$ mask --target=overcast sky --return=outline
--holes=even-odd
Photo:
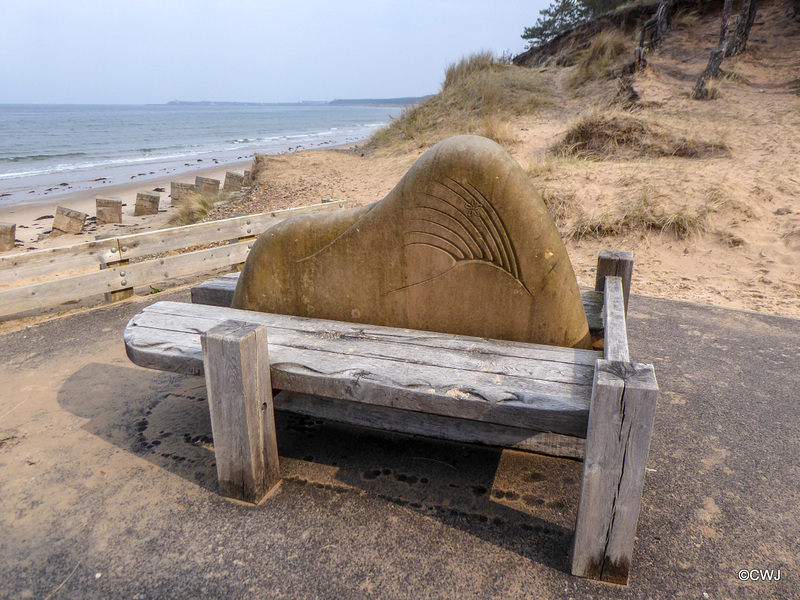
[[[237,0],[0,0],[0,103],[160,103],[172,100],[218,100],[260,102],[288,102],[342,98],[418,96],[437,92],[447,65],[472,52],[483,50],[518,53],[526,47],[520,36],[525,26],[532,25],[549,0]]]

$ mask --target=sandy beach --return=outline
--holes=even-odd
[[[16,237],[19,242],[14,250],[2,254],[11,254],[15,252],[68,245],[94,239],[94,236],[112,233],[126,234],[165,226],[166,222],[174,211],[169,195],[171,182],[194,183],[195,177],[200,176],[216,179],[223,183],[227,171],[242,173],[252,165],[252,160],[233,162],[174,173],[166,173],[154,176],[145,176],[129,182],[101,186],[93,189],[75,191],[38,198],[32,202],[18,205],[0,204],[0,222],[17,223]],[[122,199],[123,224],[105,225],[88,224],[81,234],[58,236],[46,236],[40,240],[41,234],[51,230],[56,207],[61,206],[85,213],[91,217],[96,215],[96,197],[109,197]],[[156,215],[133,217],[136,193],[161,189],[160,213]]]

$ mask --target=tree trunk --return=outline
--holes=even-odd
[[[671,26],[672,18],[672,11],[675,0],[662,0],[656,13],[656,30],[658,43],[665,37]]]
[[[721,63],[726,53],[725,51],[726,45],[729,45],[729,22],[732,9],[732,0],[724,0],[719,42],[717,48],[712,50],[707,67],[697,80],[693,94],[694,99],[705,99],[709,97],[707,86],[708,80],[718,76]],[[748,2],[751,0],[742,0]]]
[[[729,32],[729,22],[732,10],[732,0],[725,0],[723,8],[719,43],[717,47],[722,48],[726,45]]]
[[[745,51],[749,34],[755,19],[759,4],[759,0],[743,0],[740,17],[739,17],[736,29],[728,43],[725,53],[727,57],[734,56]]]
[[[645,53],[644,49],[646,45],[647,50],[653,50],[666,35],[670,28],[671,24],[671,18],[674,6],[676,0],[661,0],[659,5],[655,13],[644,25],[641,32],[639,44],[639,55],[643,58]],[[647,43],[644,42],[647,38]]]

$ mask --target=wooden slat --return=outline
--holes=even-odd
[[[249,250],[247,241],[193,252],[110,268],[91,273],[14,288],[0,290],[0,319],[23,311],[52,306],[100,294],[196,274],[245,262]]]
[[[78,244],[70,246],[46,249],[0,257],[0,284],[22,280],[58,272],[67,272],[77,269],[93,267],[99,267],[108,263],[119,260],[119,246],[116,239],[106,239]]]
[[[265,327],[249,323],[226,321],[205,332],[201,338],[205,367],[205,375],[220,492],[224,496],[257,504],[280,480],[279,464],[269,368],[267,331]]]
[[[193,286],[191,291],[192,303],[226,307],[230,307],[240,273],[234,273],[212,278]],[[602,311],[603,301],[603,293],[595,291],[584,291],[581,296],[590,331],[597,334],[601,334],[603,329]]]
[[[572,555],[571,571],[574,575],[622,584],[627,583],[629,574],[658,392],[657,384],[652,365],[646,365],[598,360],[586,442],[581,492]]]
[[[293,322],[282,315],[271,315],[261,320],[247,318],[252,322],[259,322],[270,326],[272,345],[301,348],[311,351],[337,351],[354,358],[413,361],[431,365],[427,355],[437,351],[432,364],[511,376],[536,377],[554,383],[591,386],[593,367],[583,363],[597,358],[597,354],[574,353],[578,361],[570,361],[570,355],[558,350],[550,354],[546,347],[535,347],[526,352],[520,352],[514,347],[503,347],[504,341],[489,341],[478,338],[447,339],[447,334],[439,334],[442,343],[436,344],[436,334],[427,337],[417,336],[415,331],[397,329],[375,328],[331,321],[323,321],[316,327],[315,320],[310,319]],[[131,319],[131,326],[153,329],[153,337],[157,337],[160,332],[197,334],[215,325],[220,319],[213,319],[147,311]],[[515,364],[530,361],[521,371],[516,371]],[[510,366],[505,363],[511,358],[516,362]]]
[[[215,306],[230,307],[234,293],[240,274],[241,273],[237,272],[218,277],[211,278],[192,287],[191,290],[191,300],[193,304],[198,304]]]
[[[123,236],[118,238],[122,258],[134,258],[194,246],[258,235],[271,226],[291,217],[299,215],[334,211],[345,207],[345,202],[333,202],[276,211],[166,229],[128,236]]]
[[[347,204],[343,201],[320,204],[179,227],[88,242],[63,247],[40,250],[0,257],[0,284],[44,275],[103,265],[113,262],[194,246],[258,235],[271,225],[296,215],[339,210]]]
[[[604,359],[611,361],[629,361],[625,310],[624,305],[622,283],[621,277],[609,276],[604,279],[605,289],[603,311],[603,316],[605,333],[604,346]]]
[[[265,324],[274,329],[281,329],[302,334],[317,334],[323,330],[325,339],[344,340],[353,339],[397,343],[407,341],[417,346],[424,346],[434,349],[452,349],[461,350],[468,344],[468,352],[483,360],[488,360],[500,351],[504,359],[508,357],[533,361],[537,360],[564,363],[570,366],[585,366],[593,371],[595,360],[602,355],[598,351],[568,348],[440,333],[435,332],[367,325],[355,323],[258,312],[166,301],[162,301],[145,308],[132,322],[142,319],[151,319],[147,326],[156,327],[159,320],[165,321],[169,330],[199,333],[228,318]],[[277,332],[272,332],[272,338],[276,339]],[[163,320],[155,314],[164,315]]]
[[[143,366],[188,372],[199,372],[197,345],[190,337],[226,318],[266,324],[270,327],[270,352],[273,384],[280,389],[398,408],[584,437],[591,387],[587,383],[587,369],[578,365],[564,370],[563,350],[595,358],[599,353],[559,349],[547,360],[546,347],[531,348],[526,344],[493,341],[467,337],[352,324],[193,305],[183,305],[198,312],[186,316],[188,328],[196,328],[194,333],[169,330],[182,327],[176,314],[181,304],[163,302],[151,306],[131,321],[125,332],[125,344],[132,361]],[[275,318],[291,323],[304,323],[307,330],[293,331],[274,327]],[[432,343],[437,338],[448,338],[454,347],[445,349]],[[525,352],[526,347],[540,359],[515,356]],[[217,320],[202,318],[218,314]],[[308,331],[308,326],[317,328],[313,334]],[[167,311],[159,316],[158,309]]]
[[[569,396],[557,396],[558,386],[552,386],[538,380],[468,372],[463,370],[403,363],[399,361],[354,359],[343,354],[271,345],[272,378],[275,388],[309,394],[341,398],[373,404],[534,429],[540,429],[581,437],[585,435],[590,388],[577,385],[568,390]],[[182,372],[196,372],[201,368],[185,358],[199,354],[197,346],[189,346],[189,352],[177,351],[176,337],[193,334],[174,334],[166,342],[163,335],[150,335],[148,328],[136,328],[134,333],[126,338],[129,356],[134,363],[145,367]],[[167,360],[161,360],[163,344],[169,352]]]
[[[585,440],[579,437],[567,436],[546,432],[496,425],[488,423],[366,404],[344,400],[281,391],[274,399],[276,410],[381,430],[431,437],[465,443],[473,443],[563,457],[583,459]]]
[[[619,251],[601,250],[598,257],[596,275],[595,290],[599,292],[603,291],[605,287],[605,279],[608,275],[622,278],[622,285],[625,311],[627,309],[631,285],[634,260],[633,253],[628,251]]]

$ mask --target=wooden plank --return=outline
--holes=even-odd
[[[515,427],[539,429],[574,436],[584,436],[591,389],[586,376],[590,370],[575,364],[564,370],[564,351],[596,358],[598,353],[557,348],[548,362],[547,348],[517,343],[293,317],[214,307],[162,302],[153,305],[135,317],[125,330],[125,344],[132,361],[143,366],[176,371],[176,363],[185,363],[181,372],[198,371],[196,343],[191,338],[226,318],[270,325],[272,376],[275,387],[297,392],[495,423]],[[307,330],[297,331],[275,327],[275,319],[284,320],[284,326],[301,323]],[[460,349],[433,343],[436,338],[461,345]],[[541,361],[515,355],[527,353],[539,356]],[[216,315],[215,319],[203,319],[204,315]],[[480,345],[481,353],[476,355],[475,345]],[[183,312],[183,325],[177,313]]]
[[[652,365],[598,360],[586,442],[582,483],[573,549],[571,570],[574,575],[626,585],[628,579],[658,392],[657,384]]]
[[[47,307],[136,286],[145,285],[243,263],[249,250],[247,241],[209,249],[104,269],[96,272],[14,288],[0,290],[0,319],[24,311]]]
[[[276,211],[178,227],[121,237],[117,238],[119,242],[121,254],[124,258],[134,258],[194,246],[229,240],[256,236],[271,226],[294,216],[315,213],[330,212],[344,208],[345,202],[319,204]]]
[[[275,410],[299,414],[362,427],[449,440],[462,443],[471,443],[570,458],[583,459],[585,440],[579,437],[567,436],[546,432],[496,425],[488,423],[371,405],[344,400],[284,392],[275,395]]]
[[[583,458],[583,437],[571,436],[465,420],[365,404],[357,402],[312,396],[283,391],[274,398],[276,409],[367,427],[446,439],[468,443],[475,443],[572,458]],[[190,346],[197,334],[170,332],[160,332],[164,353],[153,363],[148,363],[148,354],[140,354],[136,348],[126,342],[126,348],[132,361],[140,366],[190,375],[203,376],[202,352],[200,348]],[[271,344],[273,353],[277,348]]]
[[[326,203],[222,220],[131,235],[0,257],[0,283],[22,280],[33,277],[85,268],[97,267],[109,263],[183,248],[245,237],[258,234],[268,227],[281,221],[297,215],[338,210],[346,206],[346,202]]]
[[[614,276],[607,276],[604,281],[605,287],[605,299],[603,307],[603,317],[605,333],[604,344],[604,359],[611,361],[629,361],[625,310],[624,306],[622,282],[621,278]]]
[[[0,257],[0,284],[10,282],[27,279],[58,272],[67,272],[75,269],[97,267],[119,259],[119,248],[116,239],[105,239],[69,246],[46,249]]]
[[[341,354],[330,354],[270,344],[272,383],[278,389],[438,414],[583,437],[585,433],[589,399],[588,386],[575,386],[568,390],[569,396],[558,396],[557,391],[537,380],[465,372],[461,370],[405,364],[395,361],[353,359]],[[148,328],[135,328],[133,334],[126,337],[128,355],[136,365],[178,372],[195,373],[200,370],[197,347],[184,345],[195,334],[163,332],[151,337]]]
[[[202,335],[202,348],[216,462],[221,495],[256,504],[280,482],[280,476],[268,356],[268,341],[266,327],[250,323],[227,321],[214,327]]]
[[[485,354],[487,360],[496,354],[502,354],[502,361],[509,358],[533,361],[563,362],[570,367],[579,366],[589,367],[593,371],[596,359],[601,357],[603,353],[592,350],[576,349],[417,330],[377,326],[339,321],[276,314],[166,301],[161,301],[144,308],[132,321],[152,327],[159,327],[157,320],[167,320],[166,328],[198,333],[223,320],[231,319],[256,322],[267,325],[273,329],[282,329],[300,334],[316,334],[327,344],[351,340],[372,340],[388,343],[408,343],[435,349],[450,349],[463,350],[478,357]],[[279,332],[272,332],[272,336],[275,340]],[[153,319],[149,323],[138,319]],[[536,368],[533,364],[526,368]]]
[[[628,251],[617,251],[603,250],[599,253],[596,274],[595,290],[601,293],[604,289],[604,281],[607,276],[616,276],[621,278],[624,298],[624,305],[626,312],[630,293],[634,259],[633,253]]]
[[[241,272],[237,272],[209,279],[196,285],[191,288],[191,303],[198,304],[226,307],[231,307],[233,295]]]
[[[325,323],[325,327],[317,326],[313,318],[293,323],[282,315],[272,315],[272,319],[242,319],[248,322],[258,322],[270,327],[271,345],[317,352],[341,354],[343,360],[386,360],[479,372],[484,374],[532,378],[555,384],[583,385],[588,388],[592,386],[593,366],[571,363],[560,353],[548,354],[544,349],[536,353],[537,359],[516,356],[514,351],[501,345],[493,347],[491,341],[467,338],[446,339],[438,348],[435,344],[435,337],[417,337],[412,330],[364,327],[360,330],[350,324],[332,321]],[[160,332],[197,334],[214,326],[222,320],[159,313],[147,311],[132,318],[129,328],[141,331],[141,340],[147,339],[149,344],[157,340]],[[590,357],[595,359],[600,356],[593,353]],[[564,386],[553,385],[553,390]]]

